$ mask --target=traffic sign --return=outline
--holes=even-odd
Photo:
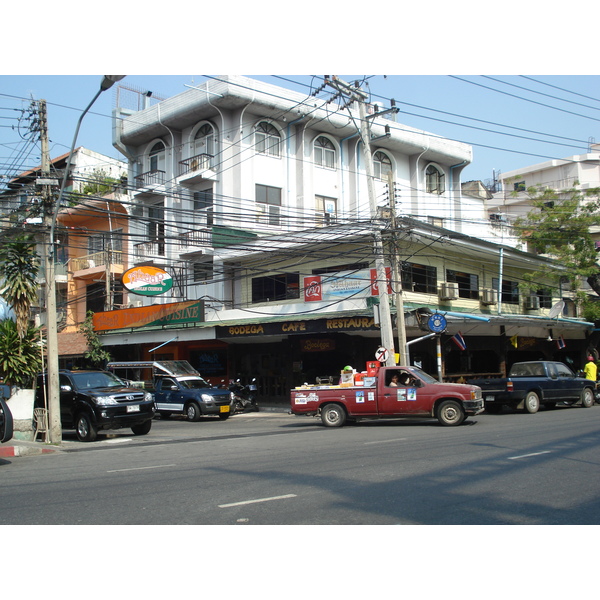
[[[383,347],[379,347],[375,354],[376,361],[377,360],[381,362],[387,362],[388,357],[389,353],[387,349]]]

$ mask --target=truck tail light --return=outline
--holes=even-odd
[[[512,381],[508,381],[507,384],[507,391],[512,392],[514,387],[514,386]]]

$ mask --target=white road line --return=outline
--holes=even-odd
[[[378,441],[365,442],[364,445],[380,444],[397,442],[400,441],[406,441],[407,438],[398,438],[394,439]]]
[[[297,496],[294,494],[287,494],[287,495],[258,499],[243,501],[234,503],[218,505],[219,508],[225,508],[244,505],[255,503],[265,502],[275,500],[293,498]]]
[[[131,468],[112,470],[107,471],[107,473],[124,472],[129,471],[144,470],[162,468],[173,467],[177,465],[175,464],[170,464],[168,465],[160,465],[141,467],[135,468]]]
[[[549,453],[551,453],[551,451],[541,451],[543,452],[531,453],[529,454],[516,456],[510,457],[507,459],[511,460],[529,457],[541,455]]]

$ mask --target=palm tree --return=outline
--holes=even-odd
[[[0,293],[14,311],[16,318],[17,331],[21,341],[26,336],[29,325],[31,304],[37,299],[37,284],[36,279],[39,269],[39,258],[35,248],[35,243],[32,237],[20,235],[11,240],[5,241],[0,248],[0,266],[3,278],[2,287]]]

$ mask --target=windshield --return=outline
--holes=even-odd
[[[184,379],[178,379],[179,383],[184,387],[190,389],[197,389],[208,388],[213,387],[209,383],[201,378],[197,377],[196,378]]]
[[[411,367],[411,371],[422,380],[426,383],[430,384],[435,383],[439,383],[439,381],[430,375],[420,369],[415,367]]]
[[[76,388],[80,390],[88,389],[114,387],[125,387],[125,383],[113,374],[106,372],[83,372],[81,373],[72,373],[71,376]]]

